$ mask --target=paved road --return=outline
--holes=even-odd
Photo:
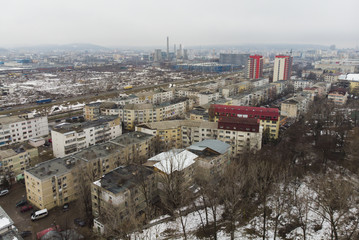
[[[69,211],[63,212],[61,208],[56,208],[49,211],[49,215],[42,219],[32,222],[30,218],[31,212],[20,213],[20,208],[15,207],[17,201],[21,200],[25,194],[25,186],[20,183],[16,183],[11,187],[10,191],[7,195],[0,197],[0,205],[14,222],[14,224],[20,232],[26,230],[32,232],[32,236],[24,239],[36,239],[36,233],[48,228],[52,226],[54,222],[58,225],[63,229],[68,228],[77,228],[73,222],[74,218],[83,217],[82,211],[81,213],[80,208],[76,202],[70,204],[70,208]],[[78,231],[83,234],[89,229],[83,228],[78,229]]]

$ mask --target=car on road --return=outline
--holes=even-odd
[[[63,205],[63,210],[64,212],[69,210],[69,204],[67,203]]]
[[[22,231],[21,233],[20,231],[20,236],[24,238],[29,236],[33,233],[30,231]]]
[[[5,189],[0,191],[0,196],[3,196],[9,193],[9,190]]]
[[[29,205],[28,205],[21,207],[20,212],[23,212],[21,213],[26,212],[33,209],[33,206]]]
[[[26,205],[27,203],[28,202],[24,199],[20,200],[20,201],[16,203],[16,207],[20,207]]]
[[[84,227],[86,225],[85,221],[79,218],[78,218],[74,219],[75,226],[76,225],[82,227]]]

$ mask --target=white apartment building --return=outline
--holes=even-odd
[[[32,114],[28,114],[27,116],[0,116],[0,146],[2,146],[25,141],[29,140],[30,138],[34,138],[48,135],[49,131],[48,126],[48,121],[47,117],[36,117]]]
[[[51,132],[53,151],[54,157],[64,157],[77,152],[92,145],[107,141],[115,138],[122,135],[122,131],[121,120],[116,116],[104,116],[96,120],[82,123],[66,124],[55,127]]]
[[[312,87],[313,86],[313,82],[308,80],[296,80],[293,82],[294,88],[295,92],[296,91],[301,88],[302,89],[304,89],[308,87]]]
[[[219,92],[203,92],[198,94],[199,101],[199,105],[203,105],[208,103],[214,101],[218,100],[220,97],[220,96]]]
[[[291,56],[287,56],[279,55],[275,57],[273,73],[273,82],[275,82],[281,80],[286,80],[290,79],[291,75],[292,65],[293,58]]]

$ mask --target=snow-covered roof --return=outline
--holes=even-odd
[[[159,161],[153,166],[155,167],[161,171],[167,174],[170,174],[176,171],[181,171],[195,163],[195,161],[194,161],[198,156],[195,154],[189,151],[181,149],[176,149],[165,152],[164,152],[153,157],[148,160],[151,161]]]
[[[355,81],[359,81],[359,74],[344,74],[342,75],[341,75],[337,78],[340,80]]]

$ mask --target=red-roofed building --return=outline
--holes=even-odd
[[[263,131],[264,129],[269,128],[271,138],[278,138],[280,115],[279,110],[276,108],[251,107],[247,106],[222,105],[212,104],[209,109],[209,116],[211,121],[220,122],[219,120],[226,118],[224,117],[230,118],[225,120],[221,120],[223,125],[224,124],[229,126],[228,121],[233,121],[234,125],[236,118],[243,119],[252,119],[259,120],[259,124],[263,127]]]

